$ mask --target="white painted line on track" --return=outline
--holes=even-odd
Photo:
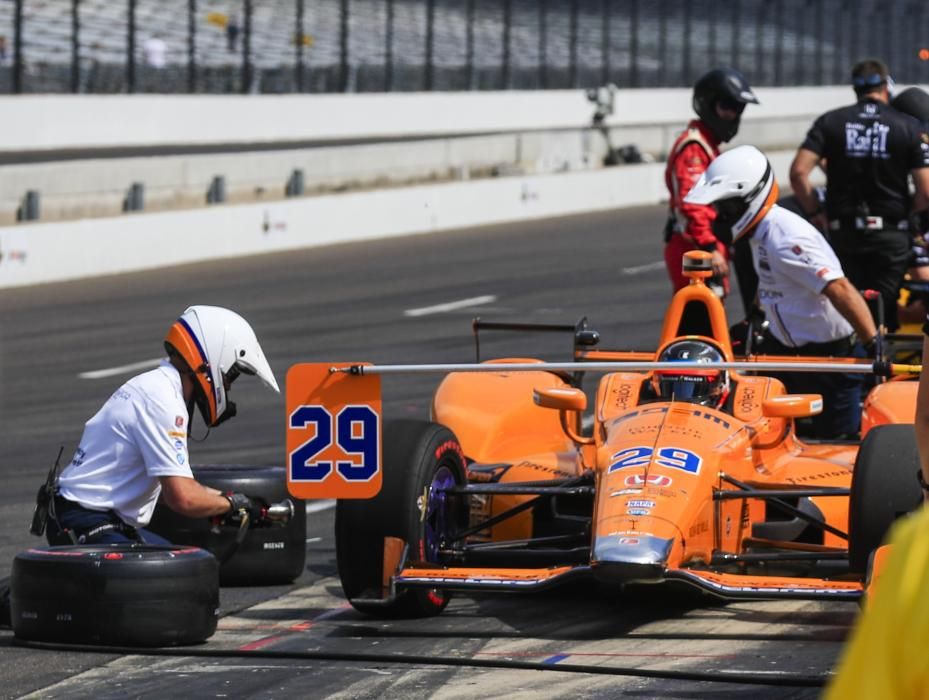
[[[163,358],[154,358],[156,359],[147,360],[126,365],[104,369],[82,372],[78,376],[83,379],[95,379],[108,377],[131,372],[142,369],[154,368],[158,366]]]
[[[325,500],[316,500],[307,502],[306,507],[306,513],[309,514],[320,512],[334,508],[336,504],[336,500],[332,499],[327,499]]]
[[[482,296],[459,300],[431,306],[405,310],[404,315],[408,317],[417,317],[431,314],[440,313],[492,303],[496,301],[497,297],[493,295]]]
[[[665,266],[664,260],[633,267],[621,268],[620,273],[627,275],[632,275],[663,269]]]

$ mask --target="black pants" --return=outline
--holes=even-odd
[[[897,316],[897,299],[910,258],[911,238],[910,232],[895,230],[864,230],[844,228],[830,233],[830,242],[839,259],[846,277],[859,290],[874,290],[880,292],[883,309],[884,323],[891,333],[900,328]],[[876,324],[879,320],[876,309],[872,308]]]
[[[821,394],[823,398],[823,412],[811,418],[812,430],[808,432],[798,424],[798,434],[820,439],[855,438],[860,430],[862,382],[861,375],[823,372],[771,373],[784,383],[789,394]],[[783,345],[769,334],[764,339],[759,349],[760,353],[791,356],[842,357],[853,356],[862,358],[865,354],[859,343],[853,344],[851,339],[843,339],[827,343],[812,343],[796,348]]]
[[[133,527],[123,522],[114,511],[98,511],[86,508],[74,502],[57,495],[54,500],[57,519],[49,519],[45,535],[50,545],[89,544],[111,544],[140,542],[150,544],[170,544],[166,539],[147,530]]]

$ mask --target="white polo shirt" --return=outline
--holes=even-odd
[[[86,507],[98,510],[114,510],[127,524],[143,528],[151,519],[161,488],[158,476],[181,476],[193,478],[187,451],[187,410],[184,402],[180,374],[168,361],[164,360],[158,368],[134,377],[120,387],[86,424],[79,446],[72,460],[63,471],[60,478],[60,495]]]
[[[769,322],[771,332],[778,341],[789,347],[797,347],[810,343],[825,343],[848,337],[854,329],[822,293],[827,283],[845,276],[837,257],[823,235],[803,218],[785,209],[775,205],[757,226],[750,240],[754,265],[759,278],[758,298]]]

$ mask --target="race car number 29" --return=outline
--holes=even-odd
[[[381,413],[380,382],[378,376],[359,376],[331,372],[332,363],[294,365],[288,373],[286,389],[287,415],[287,476],[289,493],[300,498],[371,498],[379,492],[382,478],[381,453]]]
[[[661,447],[656,450],[650,446],[642,446],[624,449],[614,454],[608,471],[611,473],[622,469],[634,467],[644,467],[653,462],[658,465],[695,474],[699,472],[702,461],[700,456],[686,449],[667,446]]]

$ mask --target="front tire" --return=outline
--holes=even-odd
[[[460,444],[452,432],[443,426],[420,420],[397,420],[385,424],[383,446],[383,481],[381,491],[375,498],[367,500],[338,500],[335,523],[337,564],[344,593],[355,608],[367,614],[391,617],[425,617],[439,614],[447,605],[451,594],[440,590],[413,589],[400,592],[394,599],[383,603],[366,602],[383,599],[384,537],[400,537],[408,546],[408,560],[441,564],[440,548],[449,534],[467,525],[468,513],[464,497],[447,495],[443,489],[466,483],[466,464]]]
[[[895,520],[919,506],[922,497],[915,473],[920,467],[913,424],[880,425],[868,432],[859,449],[853,474],[849,507],[849,567],[851,571],[864,574],[867,569],[869,557],[880,545]]]

